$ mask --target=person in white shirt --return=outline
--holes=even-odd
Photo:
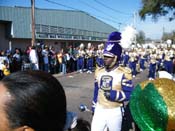
[[[32,67],[32,70],[39,70],[38,57],[34,46],[33,46],[29,54],[29,59],[31,63]]]

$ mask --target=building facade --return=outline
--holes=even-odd
[[[117,30],[117,29],[88,14],[84,12],[80,11],[61,10],[49,9],[41,9],[35,8],[35,31],[36,43],[43,43],[49,45],[54,46],[58,49],[71,45],[74,47],[79,46],[81,42],[87,45],[89,42],[95,45],[105,42],[108,35],[110,33]],[[31,8],[27,7],[8,7],[0,6],[0,49],[8,49],[12,50],[15,48],[20,48],[24,49],[29,45],[31,45],[32,33]]]

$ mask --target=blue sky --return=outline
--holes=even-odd
[[[147,38],[158,39],[160,39],[162,35],[163,31],[166,32],[170,32],[174,30],[175,30],[175,20],[171,22],[168,21],[168,17],[160,17],[157,22],[153,22],[155,21],[151,20],[151,17],[146,17],[146,21],[141,21],[138,15],[135,15],[141,7],[141,0],[35,0],[35,6],[38,8],[56,9],[73,10],[80,10],[86,12],[91,15],[99,19],[104,22],[113,26],[121,31],[123,30],[125,26],[130,25],[134,25],[139,32],[140,30],[144,31]],[[31,0],[0,0],[0,5],[7,6],[21,6],[30,7],[31,5]]]

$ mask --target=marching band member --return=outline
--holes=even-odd
[[[94,111],[94,113],[91,127],[91,131],[103,131],[107,126],[110,131],[119,131],[121,130],[122,118],[122,111],[121,111],[123,104],[121,104],[125,101],[129,101],[130,95],[133,89],[132,80],[131,70],[128,68],[119,66],[119,61],[121,57],[122,49],[121,45],[119,43],[121,39],[121,33],[117,32],[112,32],[109,36],[108,40],[106,43],[103,54],[104,56],[104,67],[102,68],[97,68],[95,72],[95,82],[93,102],[92,111]]]
[[[162,65],[162,57],[163,57],[160,49],[158,48],[156,51],[156,56],[157,66],[157,70],[159,70]]]
[[[93,60],[94,55],[94,51],[92,47],[91,43],[88,43],[88,47],[87,48],[85,57],[87,62],[87,73],[92,73],[93,65],[94,61]]]
[[[152,52],[150,55],[150,59],[149,68],[149,72],[148,76],[149,80],[154,80],[156,76],[156,65],[157,67],[156,60],[156,56],[155,52]]]
[[[129,68],[130,68],[132,72],[132,76],[135,77],[137,72],[136,69],[137,59],[135,55],[134,51],[133,51],[129,53]]]
[[[82,44],[84,43],[80,44],[80,47],[77,54],[77,69],[78,67],[77,71],[78,69],[80,73],[83,73],[84,65],[85,53],[84,48],[84,44]]]
[[[98,50],[96,52],[96,62],[98,67],[103,67],[104,65],[103,54],[104,48],[103,50],[104,46],[103,43],[98,45]]]
[[[172,60],[173,56],[173,52],[170,50],[166,50],[164,61],[164,66],[166,71],[171,74],[173,73],[173,61]]]
[[[145,56],[145,52],[143,48],[140,53],[140,58],[139,62],[140,66],[140,71],[146,70],[145,69],[145,63],[146,59]]]
[[[126,68],[129,62],[129,54],[127,50],[125,53],[124,51],[123,58],[123,64]]]

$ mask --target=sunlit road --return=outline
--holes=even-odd
[[[91,121],[91,113],[89,112],[83,112],[85,113],[80,112],[78,108],[81,103],[85,104],[90,108],[91,108],[91,104],[93,93],[93,88],[94,82],[93,84],[94,78],[94,73],[90,74],[85,73],[79,74],[81,73],[70,73],[72,74],[62,75],[55,75],[56,78],[60,81],[63,86],[64,87],[67,99],[67,109],[70,111],[76,112],[78,116],[79,117],[85,119],[89,121]],[[147,79],[147,71],[144,71],[136,76],[133,80],[134,85],[135,85],[139,82]]]

